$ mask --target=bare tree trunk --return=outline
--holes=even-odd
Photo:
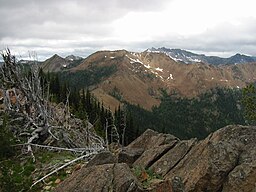
[[[31,153],[32,157],[35,158],[31,146],[39,141],[48,145],[54,143],[63,143],[67,146],[72,147],[77,147],[83,145],[94,147],[97,146],[104,148],[105,143],[103,139],[98,136],[92,130],[94,126],[88,127],[92,124],[84,124],[79,120],[72,117],[69,110],[69,94],[68,92],[66,104],[57,105],[55,108],[49,101],[49,84],[46,93],[44,92],[41,81],[39,65],[35,62],[31,67],[31,72],[27,74],[22,66],[18,64],[14,56],[11,55],[10,50],[7,49],[2,55],[4,62],[3,66],[0,67],[0,88],[4,90],[4,103],[7,113],[17,113],[26,119],[26,125],[18,131],[17,136],[27,136],[27,152]],[[81,139],[81,134],[84,137]]]

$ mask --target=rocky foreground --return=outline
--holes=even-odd
[[[139,192],[145,191],[150,192],[183,192],[181,191],[192,192],[219,191],[228,192],[252,192],[256,191],[256,127],[248,126],[234,126],[225,127],[215,132],[202,141],[196,139],[186,140],[180,140],[173,135],[158,133],[152,130],[147,130],[138,138],[128,146],[124,148],[116,154],[105,152],[96,155],[88,164],[61,183],[55,190],[58,192],[68,191],[77,192],[94,192],[103,191],[130,192],[134,191]],[[149,181],[150,173],[157,176]],[[139,175],[134,174],[140,170]]]

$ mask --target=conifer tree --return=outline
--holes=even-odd
[[[249,124],[255,124],[256,122],[256,90],[255,85],[251,84],[247,86],[243,89],[243,92],[242,103],[244,107],[245,117],[248,121]]]

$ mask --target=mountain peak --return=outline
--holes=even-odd
[[[238,53],[228,58],[223,58],[215,56],[207,56],[203,54],[198,54],[181,49],[172,49],[163,47],[159,48],[157,48],[151,47],[153,48],[147,50],[148,52],[152,52],[163,53],[169,56],[169,57],[177,62],[182,62],[187,64],[191,64],[201,62],[213,65],[228,64],[237,64],[244,63],[255,62],[256,60],[254,57],[252,57],[242,54]]]
[[[45,61],[43,62],[41,68],[42,66],[43,71],[48,72],[48,71],[53,72],[57,72],[61,70],[62,68],[66,68],[68,65],[69,64],[67,60],[56,54],[54,54],[54,55]]]
[[[55,54],[50,58],[61,58],[64,59],[62,57],[57,54]]]
[[[65,59],[72,61],[84,59],[82,57],[73,55],[73,54],[66,56]]]

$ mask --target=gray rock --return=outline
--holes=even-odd
[[[172,148],[150,167],[153,171],[160,175],[165,176],[171,169],[175,167],[175,166],[189,151],[196,142],[196,138],[191,140],[178,142],[175,147]]]
[[[172,188],[173,192],[185,192],[185,188],[184,183],[183,183],[181,178],[176,176],[176,178],[175,176],[172,180]]]
[[[154,161],[154,158],[156,158],[163,152],[170,146],[168,145],[172,145],[178,141],[178,140],[179,139],[172,135],[159,133],[155,131],[148,129],[139,137],[122,150],[119,154],[118,158],[118,162],[122,162],[126,163],[130,166],[142,155],[144,151],[150,150],[152,150],[145,153],[143,159],[141,159],[141,164],[143,160],[143,165],[147,166],[150,162]],[[147,158],[150,156],[154,157],[151,159]],[[158,147],[162,145],[164,145],[163,147],[159,148]]]
[[[175,140],[176,142],[178,139],[178,138],[172,135],[168,134],[159,133],[155,131],[148,129],[143,133],[143,134],[127,146],[127,148],[141,148],[145,150],[150,149],[154,147],[171,143]]]
[[[172,148],[172,147],[178,142],[174,140],[172,143],[172,144],[161,145],[156,147],[154,147],[151,149],[146,150],[133,164],[133,167],[140,166],[141,166],[147,169],[148,168],[154,163],[159,160],[159,158]]]
[[[123,163],[118,163],[116,164],[107,164],[95,166],[88,167],[84,167],[76,173],[72,175],[57,186],[55,190],[57,192],[102,192],[116,191],[117,192],[138,192],[143,191],[136,177],[132,173],[127,165]]]
[[[125,163],[129,165],[131,167],[134,162],[141,156],[144,151],[144,149],[140,148],[124,148],[118,155],[118,162],[121,163]]]
[[[87,167],[98,165],[106,164],[117,163],[117,157],[110,152],[109,151],[106,151],[102,152],[96,155],[90,160],[86,166]]]
[[[153,179],[151,184],[145,189],[142,188],[139,182],[131,172],[127,164],[120,163],[114,164],[107,164],[87,167],[82,169],[63,182],[57,187],[56,191],[115,191],[166,192],[203,192],[207,191],[211,192],[220,191],[227,192],[231,191],[252,192],[256,192],[256,127],[246,126],[234,126],[225,127],[208,136],[207,138],[199,142],[194,139],[183,141],[178,141],[178,139],[172,136],[164,134],[160,134],[149,130],[122,151],[119,155],[119,161],[126,161],[130,165],[135,161],[134,166],[148,167],[165,178],[161,179]],[[104,159],[104,155],[98,156]],[[105,157],[110,157],[108,153]],[[100,163],[105,163],[101,159]]]
[[[251,191],[255,189],[252,183],[256,184],[255,169],[253,162],[255,161],[255,152],[256,140],[256,127],[238,126],[227,126],[217,131],[193,147],[187,155],[172,169],[168,173],[165,177],[165,179],[172,179],[176,176],[182,178],[185,185],[185,191],[201,192],[206,191],[219,191],[223,189],[223,191]],[[240,174],[245,180],[237,182],[239,179]],[[250,165],[245,163],[249,162],[253,163]],[[241,184],[241,190],[239,190],[239,184]],[[242,174],[241,168],[244,170]]]

